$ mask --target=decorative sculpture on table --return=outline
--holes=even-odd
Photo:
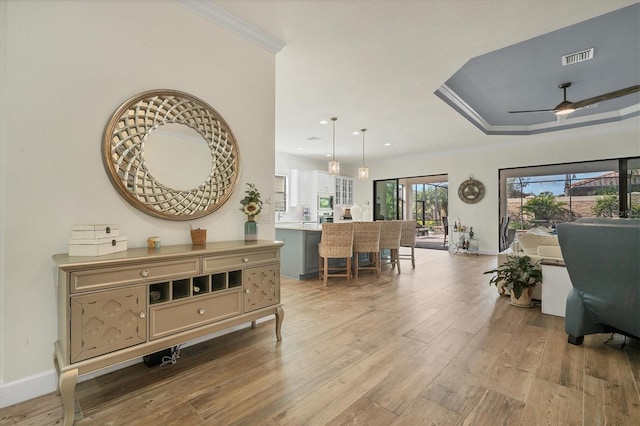
[[[354,203],[351,207],[352,222],[353,221],[355,222],[362,221],[362,208],[356,203]]]

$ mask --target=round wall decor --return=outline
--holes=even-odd
[[[175,220],[190,220],[210,214],[224,204],[232,194],[239,175],[239,155],[237,143],[231,129],[215,109],[203,101],[189,94],[173,90],[152,90],[137,95],[128,100],[117,109],[107,124],[103,139],[102,154],[105,167],[111,182],[122,196],[135,207],[152,216]],[[186,172],[189,184],[183,185],[171,182],[170,178]],[[177,190],[171,186],[188,186]],[[169,143],[165,142],[169,136],[173,138]],[[150,162],[157,170],[149,168]],[[192,133],[186,136],[184,130]],[[148,144],[145,158],[145,144]],[[198,165],[199,170],[191,172]],[[193,157],[185,156],[191,152]]]
[[[474,204],[480,201],[484,197],[485,191],[484,185],[480,181],[474,180],[472,176],[470,176],[469,179],[461,183],[458,189],[458,195],[461,200],[466,203],[470,204]]]

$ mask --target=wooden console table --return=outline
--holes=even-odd
[[[64,404],[64,425],[74,424],[75,388],[78,376],[162,350],[211,333],[250,321],[254,328],[256,320],[274,314],[276,339],[281,341],[281,329],[284,313],[280,298],[280,249],[284,243],[277,241],[231,241],[211,243],[201,246],[182,245],[164,246],[159,249],[136,248],[114,254],[96,257],[69,257],[66,253],[52,256],[58,267],[58,339],[54,345],[54,362],[59,378],[59,390]]]

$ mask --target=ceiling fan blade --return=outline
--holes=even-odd
[[[541,112],[552,112],[556,110],[554,109],[542,109],[538,110],[528,110],[510,111],[507,112],[511,113],[522,113]]]
[[[604,101],[624,96],[640,91],[640,85],[637,85],[611,92],[601,95],[590,98],[575,102],[573,102],[573,107],[577,109]]]

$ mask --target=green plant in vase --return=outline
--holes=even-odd
[[[507,256],[507,261],[494,269],[484,272],[484,274],[496,274],[489,280],[489,285],[494,285],[498,286],[503,285],[506,290],[510,291],[512,304],[518,306],[531,306],[531,291],[537,284],[542,282],[542,273],[538,262],[532,264],[530,257],[526,256]]]
[[[258,225],[255,219],[260,213],[264,204],[268,204],[269,200],[262,201],[261,195],[255,184],[251,183],[247,183],[247,188],[245,191],[245,197],[240,202],[241,206],[240,210],[247,216],[247,220],[244,225],[245,241],[250,241],[257,240],[258,232]]]

